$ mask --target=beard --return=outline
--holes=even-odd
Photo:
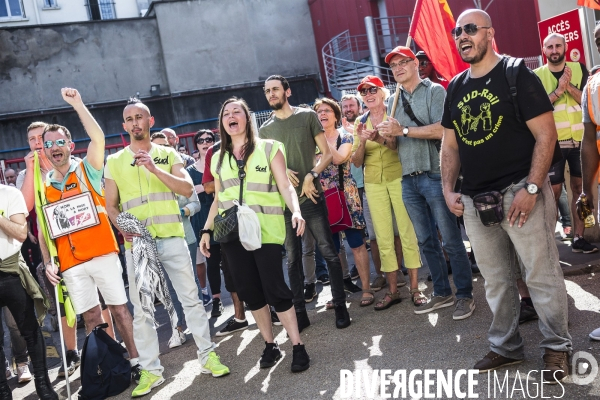
[[[272,104],[269,101],[269,106],[275,111],[281,110],[283,107],[287,102],[287,97],[284,93],[283,96],[281,100],[279,102]]]
[[[478,44],[473,46],[474,51],[475,49],[475,54],[472,56],[463,57],[462,53],[461,52],[461,57],[463,61],[469,64],[475,64],[479,62],[483,59],[486,54],[488,50],[488,44],[487,40],[483,40]]]
[[[347,121],[350,123],[354,123],[356,119],[358,116],[358,114],[353,112],[348,112],[343,116],[345,116]]]
[[[554,64],[552,65],[557,65],[561,63],[562,63],[565,58],[565,52],[561,53],[563,54],[559,54],[557,59],[555,60],[552,59],[553,56],[547,57],[549,63]]]

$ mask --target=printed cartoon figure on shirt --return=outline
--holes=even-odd
[[[463,96],[457,105],[457,109],[461,111],[460,118],[460,127],[458,121],[454,121],[455,128],[463,142],[470,146],[475,146],[484,143],[492,138],[502,123],[503,116],[499,116],[494,121],[492,108],[499,103],[499,98],[486,88],[480,91],[475,90],[470,92]],[[473,115],[471,110],[479,110],[479,114]]]

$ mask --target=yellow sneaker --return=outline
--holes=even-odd
[[[146,370],[142,370],[138,386],[134,389],[132,393],[132,397],[139,397],[148,394],[154,388],[160,385],[165,381],[163,377],[155,375]]]
[[[220,362],[220,357],[213,351],[209,353],[207,362],[202,368],[202,374],[212,374],[213,377],[220,377],[229,374],[230,372],[229,368]]]

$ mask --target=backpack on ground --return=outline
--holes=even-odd
[[[79,400],[102,400],[112,396],[116,396],[129,388],[131,381],[131,366],[128,360],[123,357],[123,347],[108,335],[103,328],[108,328],[108,323],[97,325],[87,337],[83,347],[81,359],[81,388],[79,395]]]

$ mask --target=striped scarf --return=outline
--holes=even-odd
[[[142,235],[133,238],[132,249],[133,260],[135,275],[135,283],[139,293],[141,306],[144,313],[154,321],[155,326],[159,327],[154,317],[155,308],[154,303],[155,297],[159,299],[167,310],[171,323],[173,329],[176,329],[178,321],[163,273],[163,268],[159,258],[156,243],[147,229],[136,217],[127,212],[122,212],[117,217],[116,221],[120,228],[124,232]]]

